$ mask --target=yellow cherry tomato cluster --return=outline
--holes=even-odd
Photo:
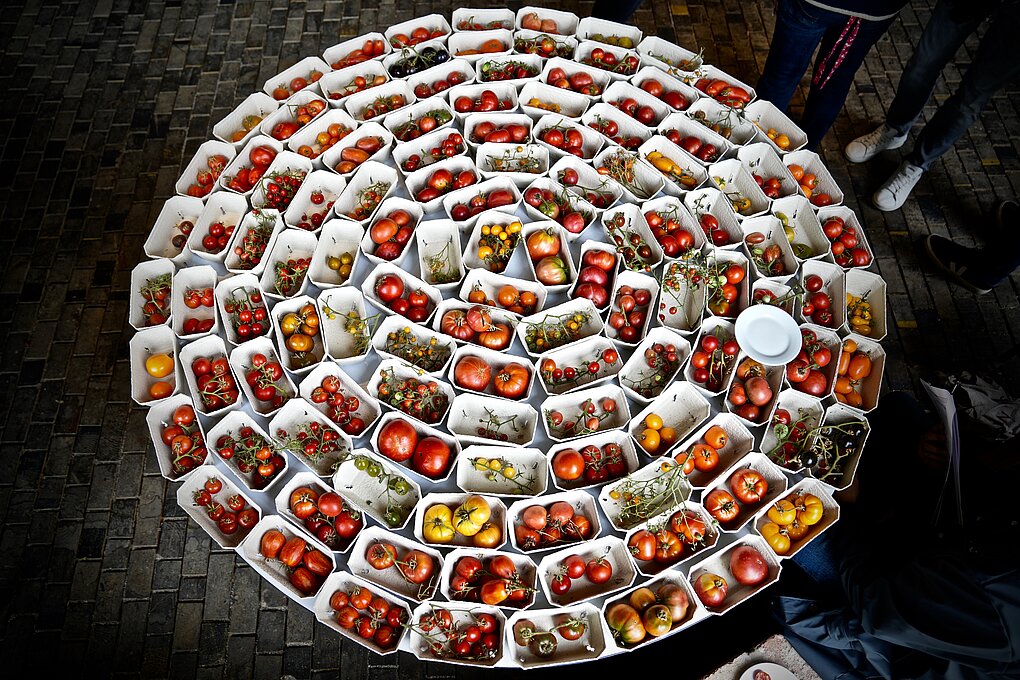
[[[872,307],[865,294],[864,296],[858,296],[848,293],[846,297],[847,316],[851,332],[870,337],[873,331],[872,321],[873,321]]]
[[[527,106],[541,109],[555,113],[558,113],[562,110],[559,104],[543,101],[534,97],[528,101]]]
[[[301,363],[304,359],[315,360],[310,353],[314,346],[314,337],[318,336],[320,319],[315,306],[311,304],[305,304],[296,312],[287,312],[280,320],[280,330],[285,339],[285,345],[291,353],[292,364],[296,362]]]
[[[728,200],[730,201],[732,209],[738,214],[745,215],[752,209],[752,203],[750,199],[742,194],[728,183],[726,179],[720,176],[714,176],[713,180],[718,187],[725,193]]]
[[[507,225],[483,225],[479,228],[480,235],[476,254],[479,260],[487,264],[490,271],[498,273],[505,269],[519,240],[522,223],[517,220]]]
[[[330,255],[326,259],[327,267],[331,270],[336,272],[341,284],[346,282],[352,274],[354,261],[355,251],[342,252],[339,256]]]
[[[786,555],[791,550],[793,543],[804,539],[810,531],[810,527],[819,523],[824,515],[824,507],[821,500],[815,495],[808,493],[777,501],[768,509],[767,516],[770,521],[762,525],[760,532],[777,555]]]
[[[787,134],[778,131],[774,128],[767,128],[755,121],[755,125],[773,142],[783,151],[789,150],[792,143]]]
[[[646,155],[646,159],[658,170],[672,180],[684,187],[689,188],[694,188],[697,184],[697,180],[691,172],[681,166],[672,159],[664,155],[658,151],[651,151]]]
[[[674,428],[665,425],[662,417],[654,412],[646,416],[642,422],[643,428],[638,440],[643,449],[649,454],[654,455],[663,447],[667,448],[676,442],[677,434]]]
[[[471,460],[474,468],[479,471],[485,472],[487,477],[490,481],[494,481],[498,478],[497,475],[507,479],[513,479],[517,477],[517,470],[513,465],[503,458],[496,458],[490,459],[478,457]]]

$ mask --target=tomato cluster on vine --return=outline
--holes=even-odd
[[[333,490],[322,492],[312,486],[305,485],[295,489],[290,493],[288,507],[295,517],[302,522],[307,530],[325,545],[334,550],[345,549],[364,527],[363,514],[347,502],[344,498]]]
[[[193,407],[188,404],[177,407],[172,414],[170,422],[163,424],[160,434],[163,443],[170,448],[170,455],[171,471],[179,477],[205,462],[207,455],[204,438],[197,421]]]
[[[259,520],[259,512],[253,507],[249,507],[244,497],[236,493],[228,496],[225,502],[221,502],[215,498],[224,488],[223,482],[215,477],[209,477],[201,489],[196,490],[193,495],[193,501],[196,506],[204,508],[209,518],[216,523],[218,529],[223,535],[228,536],[241,532],[246,534]]]
[[[317,592],[325,579],[334,569],[333,561],[321,551],[314,547],[300,536],[287,537],[282,531],[271,529],[261,536],[259,552],[267,560],[280,562],[289,572],[289,582],[304,596],[311,596]]]
[[[327,375],[322,378],[320,385],[313,389],[309,399],[316,404],[325,404],[327,408],[326,415],[334,422],[338,424],[345,433],[354,437],[359,436],[367,429],[366,421],[358,415],[362,403],[357,396],[344,394],[339,376],[334,375]]]
[[[372,642],[383,650],[393,649],[398,644],[401,634],[409,619],[407,610],[360,585],[354,585],[345,589],[339,589],[333,592],[329,600],[329,607],[334,613],[336,622],[342,629],[353,631],[362,639]]]
[[[286,468],[286,458],[281,454],[274,451],[270,442],[250,426],[242,426],[235,436],[232,432],[223,434],[216,440],[216,451],[223,460],[233,460],[239,472],[243,475],[253,474],[246,480],[249,486],[256,490],[262,490]]]

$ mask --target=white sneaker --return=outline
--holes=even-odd
[[[845,147],[844,154],[847,160],[853,163],[862,163],[872,158],[884,150],[897,149],[905,143],[908,134],[898,135],[895,130],[884,124],[871,132],[852,141]]]
[[[888,212],[900,209],[924,173],[923,169],[905,160],[897,170],[875,193],[873,197],[873,203],[879,210]]]

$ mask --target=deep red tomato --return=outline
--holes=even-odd
[[[730,479],[730,488],[737,500],[745,504],[755,504],[761,502],[768,491],[768,483],[759,471],[748,468],[736,472]]]
[[[612,576],[613,571],[612,566],[603,556],[589,561],[586,566],[586,573],[588,580],[595,584],[603,584],[609,581]]]
[[[391,302],[402,296],[404,291],[404,283],[398,276],[391,274],[387,274],[378,278],[376,282],[375,289],[376,294],[380,301],[387,303]]]
[[[635,559],[642,561],[650,561],[654,559],[656,550],[656,540],[654,534],[646,530],[638,530],[630,539],[628,543],[628,548]]]
[[[442,440],[437,437],[429,436],[420,440],[415,448],[411,464],[413,469],[425,476],[435,479],[442,477],[449,465],[451,454],[449,446]]]

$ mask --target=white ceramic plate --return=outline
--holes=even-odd
[[[756,671],[763,671],[769,675],[770,680],[797,680],[796,676],[786,668],[774,663],[763,662],[754,664],[750,667],[740,676],[738,680],[755,680],[754,675]]]
[[[785,365],[797,356],[802,346],[800,330],[792,316],[777,307],[762,304],[753,306],[743,311],[737,318],[735,326],[736,339],[742,349],[752,358],[766,365],[774,366]]]

